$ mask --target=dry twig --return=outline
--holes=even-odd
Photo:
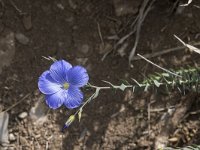
[[[20,16],[27,14],[26,13],[19,9],[15,3],[14,4],[13,0],[9,0],[10,3],[14,9],[18,12]]]
[[[162,51],[157,52],[150,54],[148,54],[142,55],[146,58],[151,58],[159,56],[170,53],[171,52],[172,52],[184,49],[186,47],[184,46],[178,46],[180,47],[169,48],[171,49],[166,49]],[[134,59],[132,60],[138,60],[143,59],[141,57],[137,56],[136,56],[132,58]],[[192,44],[196,46],[200,45],[200,42],[196,42],[198,43],[194,43]]]
[[[100,26],[98,22],[97,21],[98,32],[100,39],[104,47],[105,43],[104,45],[104,40],[103,40]]]
[[[20,100],[5,110],[2,112],[6,112],[10,110],[18,105],[23,101],[27,99],[25,98],[28,98],[31,94],[30,93],[26,95]]]
[[[142,56],[143,55],[138,54],[137,55],[149,63],[164,71],[178,77],[182,77],[181,76],[164,68],[156,64]]]
[[[187,44],[181,40],[178,36],[174,35],[176,39],[177,39],[186,47],[190,50],[195,52],[199,54],[200,54],[200,49],[197,48],[191,45]]]
[[[129,62],[131,61],[135,53],[135,51],[137,47],[139,40],[139,38],[141,26],[144,20],[151,9],[153,4],[156,1],[154,0],[144,0],[139,11],[139,14],[138,15],[131,25],[132,28],[133,26],[133,30],[131,31],[127,34],[121,38],[119,40],[115,45],[113,49],[112,49],[108,52],[102,57],[102,62],[108,54],[114,49],[115,50],[122,44],[123,44],[125,40],[126,40],[130,37],[136,32],[136,36],[134,46],[132,49],[132,50],[129,56]]]
[[[181,4],[180,6],[185,6],[183,7],[190,5],[192,2],[192,0],[187,0],[189,1],[185,4]]]
[[[144,0],[144,1],[141,7],[139,12],[139,16],[137,21],[136,32],[136,37],[134,45],[134,47],[133,47],[129,56],[129,63],[131,62],[133,57],[135,54],[136,49],[139,41],[140,32],[142,23],[143,23],[144,19],[148,13],[150,11],[151,7],[155,1],[156,0],[152,0],[149,4],[149,0]]]
[[[195,7],[199,9],[200,9],[200,6],[196,5],[192,5]]]

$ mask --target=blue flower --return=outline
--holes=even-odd
[[[39,78],[38,85],[40,91],[44,94],[46,98],[46,102],[50,108],[54,109],[58,108],[64,104],[67,108],[72,109],[77,107],[81,105],[83,98],[83,94],[80,89],[80,87],[82,87],[88,83],[89,77],[87,72],[86,69],[80,66],[76,66],[72,67],[72,65],[64,60],[54,62],[51,66],[50,69],[44,72],[43,73]]]

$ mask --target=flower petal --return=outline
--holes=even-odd
[[[49,71],[45,71],[39,78],[38,85],[39,90],[44,94],[52,94],[58,92],[60,89],[61,91],[61,85],[58,83],[50,76],[50,72]]]
[[[89,79],[88,73],[87,73],[86,69],[80,66],[76,66],[72,68],[67,72],[67,74],[68,82],[74,86],[79,87],[81,87],[87,84]]]
[[[65,105],[68,109],[72,109],[80,106],[82,102],[83,98],[83,94],[79,88],[72,86],[70,86],[68,90],[67,89],[65,95],[66,93],[66,95],[64,103]]]
[[[59,60],[61,61],[57,61],[52,64],[50,68],[50,74],[52,78],[61,84],[65,83],[66,81],[66,76],[69,69],[72,68],[72,65],[69,63],[63,60]]]
[[[56,109],[60,107],[63,103],[65,99],[65,91],[63,90],[61,90],[55,93],[50,95],[46,95],[46,102],[49,107],[53,109]]]

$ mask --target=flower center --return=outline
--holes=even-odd
[[[66,81],[63,85],[63,87],[66,91],[69,87],[69,85]]]

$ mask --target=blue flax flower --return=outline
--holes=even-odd
[[[67,108],[72,109],[77,107],[81,105],[83,98],[83,94],[80,89],[80,87],[82,87],[88,83],[89,77],[87,72],[86,69],[80,66],[76,66],[72,67],[73,66],[69,63],[63,60],[60,60],[55,62],[51,65],[50,69],[44,72],[43,73],[39,78],[38,85],[40,91],[44,94],[46,98],[46,102],[50,108],[54,109],[58,108],[64,104]]]

